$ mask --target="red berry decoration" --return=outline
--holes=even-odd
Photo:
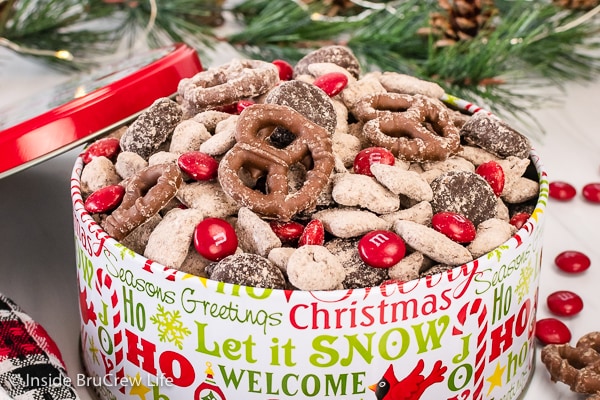
[[[361,238],[358,243],[358,252],[361,259],[369,266],[377,268],[389,268],[395,265],[404,257],[406,250],[405,244],[402,238],[393,232],[385,230],[376,230],[368,233]]]
[[[300,237],[298,243],[298,247],[305,245],[324,245],[324,227],[321,221],[317,219],[311,221],[305,226],[301,236]]]
[[[431,222],[433,228],[437,231],[445,235],[454,241],[460,243],[468,243],[474,240],[476,233],[476,229],[473,223],[467,218],[460,214],[452,212],[440,212],[433,215]]]
[[[327,73],[320,76],[313,81],[313,84],[321,89],[330,97],[332,97],[338,94],[346,87],[348,83],[348,79],[346,75],[340,72],[330,72],[332,73]]]
[[[204,181],[215,178],[217,176],[218,166],[218,161],[209,155],[198,151],[192,151],[180,155],[178,159],[178,165],[180,169],[190,176],[193,180]]]
[[[235,253],[238,245],[238,239],[234,228],[225,220],[218,218],[206,218],[198,224],[195,228],[193,240],[196,251],[205,258],[211,261],[218,261],[226,257]]]
[[[567,201],[572,199],[576,196],[576,191],[575,187],[568,183],[560,181],[549,182],[549,196],[554,199],[562,201]]]
[[[551,294],[547,297],[547,304],[549,309],[555,314],[561,316],[571,316],[580,312],[583,308],[584,304],[580,296],[570,291],[558,291]]]
[[[278,68],[280,80],[285,81],[291,80],[293,77],[293,67],[287,62],[283,60],[277,59],[271,62]]]
[[[353,164],[353,168],[355,173],[361,174],[369,176],[373,176],[370,168],[372,164],[378,163],[390,165],[395,165],[395,157],[390,151],[382,147],[370,147],[362,150],[356,155]]]
[[[236,108],[237,114],[239,114],[246,108],[250,106],[255,104],[256,103],[252,100],[241,100],[236,104]]]
[[[112,137],[106,137],[98,140],[89,146],[84,152],[82,156],[83,161],[86,165],[94,158],[102,156],[112,159],[120,152],[120,143],[119,139]]]
[[[493,161],[488,161],[478,166],[475,171],[478,175],[482,176],[491,186],[495,195],[500,196],[504,188],[505,182],[505,175],[502,167],[497,162]]]
[[[541,319],[536,322],[535,334],[538,340],[544,345],[551,344],[561,344],[568,343],[571,339],[571,333],[568,327],[564,323],[557,319],[553,318],[547,318],[545,319]]]
[[[586,200],[593,203],[600,204],[600,183],[589,183],[584,186],[582,190],[583,195]]]
[[[520,212],[522,213],[517,213],[512,216],[509,222],[509,223],[517,228],[517,229],[521,229],[522,227],[530,217],[531,216],[530,214],[525,212]]]
[[[561,270],[565,272],[574,274],[583,272],[589,268],[591,264],[590,258],[584,254],[578,251],[565,251],[558,254],[555,258],[555,263]]]
[[[90,213],[104,213],[115,209],[121,202],[125,193],[125,188],[120,185],[110,185],[97,190],[90,195],[86,200],[83,207]]]
[[[304,225],[294,221],[280,221],[274,220],[270,222],[270,226],[273,231],[280,240],[285,243],[292,243],[298,241],[304,230]]]

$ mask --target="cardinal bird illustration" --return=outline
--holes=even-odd
[[[441,361],[436,362],[431,373],[426,378],[422,374],[424,367],[424,361],[420,359],[416,366],[410,374],[401,380],[397,379],[394,372],[393,365],[390,365],[379,382],[374,385],[368,387],[375,392],[376,400],[419,400],[427,388],[435,383],[442,382],[446,371],[448,367],[443,366]]]

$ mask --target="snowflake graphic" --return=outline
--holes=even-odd
[[[191,334],[191,331],[186,327],[183,324],[179,310],[171,311],[167,311],[162,305],[158,305],[157,309],[158,313],[150,317],[150,321],[157,326],[159,334],[159,338],[161,342],[171,342],[181,350],[183,349],[183,340],[187,336]]]
[[[529,265],[521,269],[520,273],[520,277],[518,282],[515,288],[515,291],[518,297],[518,301],[521,302],[524,296],[530,292],[530,282],[533,275],[533,268]]]

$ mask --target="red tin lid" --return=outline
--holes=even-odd
[[[101,68],[39,94],[16,106],[0,111],[0,178],[22,170],[73,148],[105,132],[113,126],[117,126],[149,106],[158,98],[171,96],[176,92],[178,83],[182,78],[191,77],[202,70],[202,65],[195,50],[184,44],[177,44],[143,53],[120,63]]]

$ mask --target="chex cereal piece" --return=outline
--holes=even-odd
[[[412,199],[419,201],[431,201],[433,198],[433,193],[429,184],[417,173],[413,171],[408,171],[398,167],[379,163],[374,163],[370,169],[374,176],[379,182],[393,193],[397,195],[402,194]]]
[[[431,265],[431,260],[427,258],[421,253],[415,250],[413,253],[407,255],[399,262],[390,268],[388,272],[390,279],[394,279],[406,282],[418,278],[421,271],[427,268]]]
[[[149,219],[145,222],[136,228],[121,241],[124,246],[139,254],[144,254],[144,252],[151,234],[158,224],[161,222],[162,218],[160,214],[156,214]]]
[[[275,234],[268,223],[262,219],[256,214],[246,207],[241,207],[238,212],[238,217],[236,225],[236,231],[241,248],[245,251],[255,253],[264,257],[267,257],[270,251],[274,248],[282,246],[282,242]]]
[[[408,94],[412,95],[416,94],[420,94],[435,98],[441,98],[445,93],[443,88],[436,83],[422,80],[412,76],[399,73],[386,71],[381,74],[379,80],[386,89],[391,92]]]
[[[136,153],[132,152],[120,152],[117,157],[115,164],[115,170],[124,180],[136,174],[141,170],[148,166],[148,162],[143,158]]]
[[[470,252],[463,246],[453,241],[443,234],[429,227],[407,220],[399,220],[394,223],[393,228],[396,233],[402,237],[406,244],[416,250],[421,252],[427,257],[440,263],[451,265],[460,265],[472,260],[473,258]]]
[[[501,220],[496,218],[492,218],[480,223],[477,227],[477,232],[475,238],[467,247],[475,259],[476,258],[496,248],[506,241],[516,232],[516,228],[505,220]]]
[[[210,138],[212,136],[203,124],[192,119],[181,121],[177,126],[176,126],[172,135],[169,150],[171,153],[182,154],[191,151],[197,151],[202,143]]]
[[[370,210],[379,214],[392,212],[398,210],[400,205],[399,197],[381,185],[374,179],[366,175],[354,174],[335,174],[334,179],[332,195],[334,200],[340,205],[351,206],[359,206]]]
[[[176,196],[185,206],[203,211],[206,215],[210,215],[214,217],[223,218],[235,214],[240,206],[224,193],[218,182],[214,181],[196,181],[182,185],[178,191]]]
[[[151,155],[148,159],[148,165],[169,164],[177,164],[178,154],[173,153],[165,151],[160,151]]]
[[[179,269],[184,261],[190,248],[195,227],[205,216],[201,211],[193,209],[173,209],[165,215],[161,221],[150,235],[144,252],[144,256],[172,268]]]
[[[195,115],[192,119],[193,121],[198,122],[204,125],[207,130],[211,135],[215,133],[215,130],[218,123],[231,117],[231,114],[225,112],[214,110],[208,110],[199,113]]]
[[[270,261],[276,266],[283,272],[286,273],[287,269],[287,266],[289,259],[296,249],[292,247],[279,247],[271,249],[267,257],[269,261]]]
[[[423,201],[416,204],[409,208],[400,210],[387,214],[381,215],[381,218],[392,224],[399,220],[409,220],[422,225],[430,225],[430,223],[433,213],[431,204],[427,201]]]
[[[339,238],[348,238],[360,236],[373,230],[384,230],[388,228],[390,224],[372,212],[349,208],[330,208],[315,213],[312,217],[321,221],[326,231]]]
[[[305,245],[296,249],[289,259],[287,266],[287,272],[290,283],[295,287],[302,290],[332,290],[340,288],[343,281],[346,275],[346,271],[338,259],[328,250],[325,247],[316,245]]]
[[[234,115],[229,117],[229,118],[218,123],[215,129],[215,133],[213,136],[202,143],[199,148],[201,152],[211,155],[220,155],[225,153],[232,148],[236,141],[235,138],[235,128],[238,116]]]
[[[81,174],[81,190],[85,193],[90,193],[107,186],[119,184],[121,180],[111,160],[103,156],[92,158],[89,163],[85,165]]]

